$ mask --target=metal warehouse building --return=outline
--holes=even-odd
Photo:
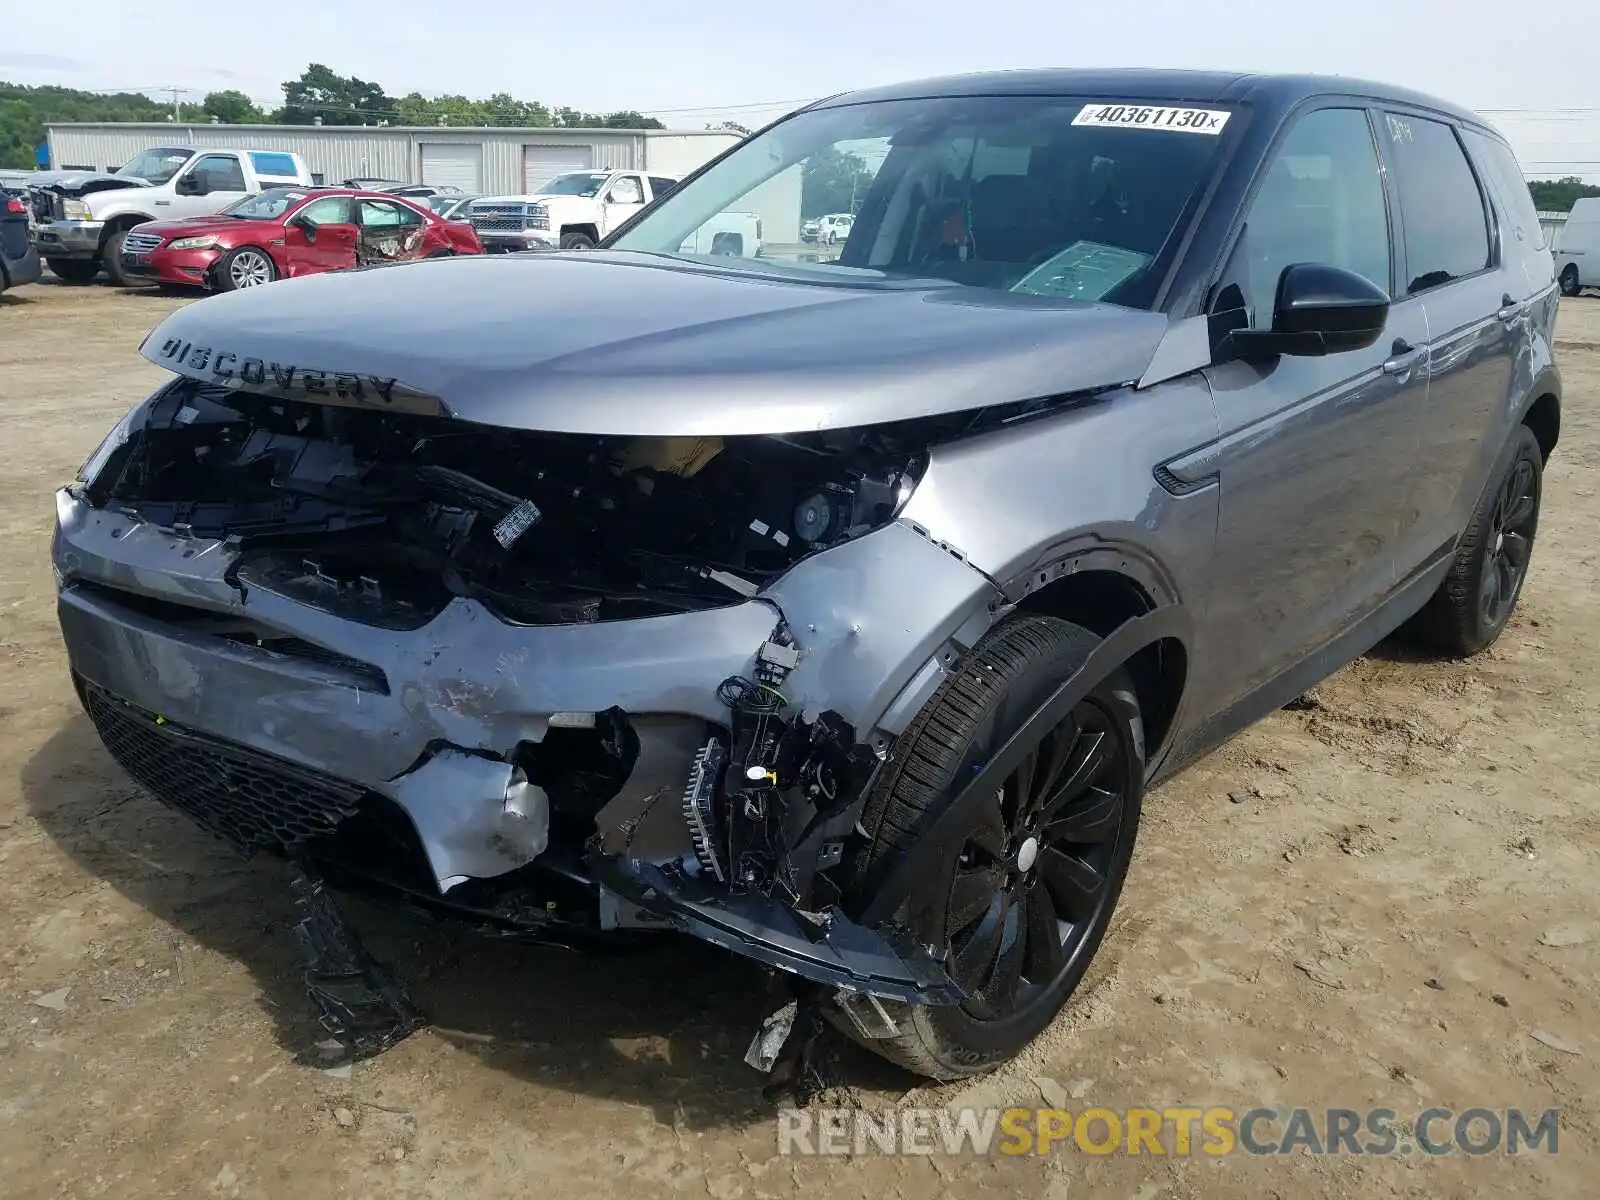
[[[363,176],[457,187],[466,192],[489,195],[530,192],[560,172],[587,169],[639,170],[681,178],[740,139],[727,132],[535,128],[236,125],[166,123],[68,123],[48,125],[47,138],[52,169],[113,170],[148,148],[163,146],[280,150],[301,154],[318,182],[333,184]],[[769,241],[798,241],[799,172],[787,172],[761,189],[760,208]]]

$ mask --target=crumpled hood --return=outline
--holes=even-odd
[[[27,177],[26,186],[33,188],[49,188],[66,193],[74,193],[91,184],[113,183],[118,188],[147,188],[151,186],[148,181],[134,177],[117,175],[113,173],[92,171],[61,171],[37,171]]]
[[[1164,315],[1099,304],[1060,302],[954,285],[881,285],[825,280],[777,265],[704,266],[633,252],[457,257],[308,277],[205,299],[173,314],[147,337],[140,350],[151,361],[192,378],[299,399],[451,416],[477,423],[551,432],[644,436],[773,434],[855,426],[941,414],[1113,385],[1140,378],[1169,325]]]

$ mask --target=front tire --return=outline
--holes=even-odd
[[[1416,638],[1447,657],[1468,657],[1484,650],[1498,638],[1513,613],[1527,574],[1537,530],[1542,494],[1543,455],[1537,440],[1527,427],[1519,425],[1507,442],[1458,546],[1447,576],[1414,621]]]
[[[270,256],[262,249],[250,245],[229,251],[214,267],[214,277],[218,291],[233,291],[265,285],[277,279],[276,268]]]
[[[46,264],[62,283],[77,286],[92,284],[100,271],[100,263],[94,260],[47,258]]]
[[[597,242],[585,232],[563,233],[558,244],[561,250],[590,250],[595,248]]]
[[[128,287],[137,282],[123,270],[120,258],[124,241],[129,229],[117,229],[110,234],[102,245],[101,252],[102,263],[109,282],[115,287]]]
[[[1120,669],[1080,702],[971,821],[962,846],[917,885],[912,910],[902,914],[918,941],[948,950],[947,968],[970,997],[962,1006],[887,1006],[900,1028],[891,1039],[861,1039],[863,1045],[915,1073],[943,1081],[984,1073],[1015,1056],[1052,1021],[1082,980],[1109,924],[1132,856],[1140,813],[1144,767],[1143,725],[1134,688]],[[1092,632],[1056,618],[1029,615],[998,626],[973,649],[897,742],[889,768],[869,798],[861,821],[870,842],[856,864],[858,879],[907,853],[971,775],[1100,644]]]
[[[1560,290],[1563,296],[1572,297],[1578,295],[1582,289],[1578,270],[1575,264],[1570,264],[1562,273],[1559,280]]]

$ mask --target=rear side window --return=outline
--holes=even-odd
[[[1490,235],[1482,193],[1454,129],[1446,124],[1409,115],[1385,114],[1383,125],[1398,179],[1408,264],[1408,294],[1416,294],[1486,269],[1490,261]]]
[[[298,178],[299,172],[294,159],[290,154],[265,152],[251,152],[250,157],[257,175],[288,178]]]
[[[1538,249],[1547,248],[1543,229],[1525,177],[1510,147],[1498,138],[1480,131],[1465,130],[1464,137],[1480,169],[1488,176],[1504,210],[1504,217],[1511,233],[1525,244]]]
[[[653,198],[659,199],[675,188],[677,181],[669,178],[650,176],[649,180]]]
[[[1270,328],[1279,276],[1285,267],[1301,262],[1336,266],[1360,274],[1387,292],[1391,286],[1390,238],[1386,203],[1376,146],[1365,110],[1330,108],[1308,113],[1293,125],[1269,165],[1248,213],[1243,237],[1229,269],[1229,282],[1241,288],[1254,328]]]

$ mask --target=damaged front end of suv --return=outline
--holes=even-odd
[[[618,929],[679,929],[811,982],[830,1005],[863,1024],[887,1020],[881,1001],[943,1005],[963,998],[933,947],[891,922],[860,922],[861,807],[906,711],[990,621],[1001,597],[987,578],[898,516],[937,443],[1000,418],[972,413],[786,436],[610,436],[513,430],[254,390],[247,376],[237,387],[182,375],[129,414],[59,497],[56,549],[61,616],[79,695],[112,755],[139,783],[241,849],[288,855],[312,887],[312,989],[331,1029],[360,1049],[379,1049],[415,1023],[337,924],[317,877],[359,884],[504,934],[572,945]]]

